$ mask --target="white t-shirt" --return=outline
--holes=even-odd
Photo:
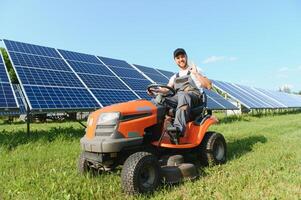
[[[179,77],[181,77],[187,75],[188,71],[192,69],[191,68],[189,65],[187,68],[183,70],[184,69],[180,69],[179,73]],[[202,89],[201,84],[193,74],[191,73],[190,75],[192,79],[198,88],[198,89]],[[177,74],[174,74],[170,79],[168,85],[170,86],[174,86],[174,82]],[[202,72],[201,71],[198,67],[197,70],[198,72]]]

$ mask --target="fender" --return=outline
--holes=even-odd
[[[175,144],[171,144],[169,138],[167,134],[165,134],[160,144],[159,143],[158,141],[153,142],[152,144],[158,147],[173,148],[182,149],[193,148],[199,146],[202,141],[209,127],[214,124],[218,123],[218,119],[214,116],[210,116],[201,124],[200,125],[196,124],[193,122],[189,122],[185,134],[185,136],[180,138],[180,144],[176,145]]]

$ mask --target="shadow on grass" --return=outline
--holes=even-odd
[[[247,153],[252,151],[253,146],[257,143],[266,143],[267,141],[266,137],[265,137],[261,135],[256,135],[258,136],[252,136],[245,138],[240,139],[230,142],[227,143],[228,151],[228,160],[231,160],[236,159]]]
[[[62,124],[70,122],[76,123],[80,122],[84,124],[86,123],[86,120],[82,120],[78,121],[65,119],[63,120],[47,120],[47,122],[43,121],[35,121],[30,123],[33,124],[31,123],[38,124],[45,124],[45,123],[50,124],[57,123],[55,124],[60,124],[60,123]],[[0,125],[19,125],[26,124],[26,121],[18,120],[18,119],[14,121],[7,120],[1,119],[1,115],[0,118]]]
[[[46,130],[32,130],[29,135],[27,134],[26,130],[8,131],[4,130],[0,132],[0,146],[4,147],[8,150],[11,150],[20,145],[26,144],[38,141],[49,142],[53,141],[57,138],[59,138],[63,140],[72,140],[77,138],[81,138],[84,134],[84,130],[81,128],[75,128],[71,126],[69,127],[52,127]]]

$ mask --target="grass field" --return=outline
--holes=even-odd
[[[228,161],[225,165],[208,168],[199,168],[202,176],[196,181],[173,186],[163,186],[152,195],[146,196],[125,197],[120,188],[120,170],[95,177],[88,175],[82,176],[77,173],[76,163],[80,152],[79,139],[84,135],[84,129],[76,122],[31,124],[32,132],[28,137],[25,131],[25,124],[0,124],[0,199],[126,199],[251,199],[301,199],[301,113],[283,115],[260,117],[245,116],[237,119],[233,118],[223,120],[219,125],[212,127],[213,130],[223,133],[228,145]]]

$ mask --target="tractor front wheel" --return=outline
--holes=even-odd
[[[122,169],[121,176],[122,188],[124,192],[128,194],[149,193],[153,192],[156,189],[160,182],[160,169],[158,161],[156,157],[152,154],[148,152],[137,152],[128,157],[124,164]]]
[[[79,157],[78,164],[78,172],[81,174],[87,173],[90,169],[88,165],[88,162],[84,156],[84,153],[82,152]]]

